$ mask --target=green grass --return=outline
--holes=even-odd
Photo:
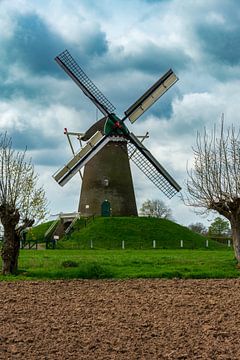
[[[78,278],[99,279],[103,279],[112,278],[116,279],[137,278],[232,278],[239,277],[240,273],[236,268],[236,263],[232,249],[212,250],[198,250],[181,249],[177,250],[76,250],[21,250],[19,261],[19,276],[6,277],[0,276],[0,280],[7,280],[74,279]]]
[[[180,241],[183,240],[184,248],[192,249],[197,248],[206,248],[206,238],[198,234],[193,232],[186,227],[180,225],[165,219],[138,217],[119,217],[109,218],[97,217],[85,227],[82,219],[76,223],[71,234],[63,239],[59,241],[58,248],[65,249],[89,249],[92,241],[94,249],[120,249],[122,245],[122,240],[124,240],[126,249],[152,249],[154,239],[156,242],[156,247],[160,249],[175,249],[180,247]],[[227,246],[226,245],[209,239],[209,249],[219,249]]]
[[[165,219],[127,217],[105,218],[99,217],[85,225],[85,219],[80,219],[75,225],[71,234],[58,242],[59,249],[53,250],[21,250],[19,261],[19,275],[15,277],[6,277],[0,276],[0,280],[41,279],[65,279],[88,278],[103,279],[112,278],[116,279],[135,278],[230,278],[239,277],[239,270],[236,269],[233,251],[223,244],[209,239],[209,246],[206,250],[206,238],[191,231],[187,228]],[[36,227],[32,230],[39,243],[43,240],[44,234],[51,223],[49,222]],[[180,249],[180,240],[184,240],[184,248]],[[123,239],[125,243],[125,250],[121,249]],[[153,240],[155,240],[157,249],[153,249]],[[95,249],[89,250],[91,241]]]
[[[45,233],[53,222],[54,221],[48,221],[48,222],[40,224],[36,226],[31,228],[27,233],[26,240],[29,240],[36,241],[39,243],[43,242],[45,241],[44,236]]]

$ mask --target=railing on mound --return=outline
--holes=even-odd
[[[44,237],[46,244],[46,249],[53,248],[55,248],[54,233],[56,229],[60,222],[60,217],[58,217],[50,226],[47,230],[44,235]]]
[[[56,228],[60,220],[60,217],[59,217],[54,221],[53,222],[47,230],[44,235],[45,240],[46,239],[51,236],[54,231]]]
[[[36,240],[26,240],[24,239],[20,241],[20,248],[23,249],[36,249],[37,251],[38,247],[38,241]]]
[[[66,229],[65,236],[63,240],[64,241],[68,241],[70,238],[72,232],[75,231],[80,231],[88,226],[94,221],[95,217],[94,215],[87,217],[83,217],[85,218],[79,216],[75,218],[68,228]],[[65,248],[62,242],[60,241],[56,243],[58,249],[60,249]]]
[[[46,244],[46,248],[49,249],[54,249],[56,246],[59,240],[66,236],[69,236],[72,231],[76,225],[77,222],[80,218],[80,213],[74,212],[72,213],[60,213],[58,217],[51,225],[45,234]],[[83,223],[85,227],[88,221]]]
[[[80,218],[76,219],[75,226],[74,230],[79,230],[83,229],[93,222],[95,218],[95,216],[93,215],[91,216],[90,216],[82,218],[78,217]],[[77,223],[78,220],[80,220],[82,221]]]
[[[230,236],[222,236],[208,235],[208,237],[212,240],[228,246],[229,247],[233,246],[232,245],[232,237]]]
[[[73,227],[77,221],[79,218],[80,220],[80,214],[77,214],[76,216],[72,221],[65,231],[65,235],[68,235],[73,228]]]

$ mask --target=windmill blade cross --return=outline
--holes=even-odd
[[[128,118],[133,123],[169,89],[174,84],[179,80],[171,69],[167,72],[154,84],[132,105],[125,111],[125,118],[119,119],[114,112],[115,108],[88,77],[66,49],[54,59],[74,81],[88,98],[89,98],[104,115],[104,127],[99,131],[93,130],[93,135],[84,147],[62,168],[53,175],[54,179],[62,186],[66,184],[72,177],[77,172],[86,164],[114,137],[119,137],[127,140],[129,157],[139,168],[169,199],[182,189],[179,185],[166,170],[153,156],[150,152],[138,139],[134,134],[129,132],[124,122]],[[91,127],[85,135],[90,131]],[[82,139],[85,140],[83,135]]]
[[[55,58],[55,60],[80,88],[83,92],[97,107],[104,115],[104,116],[108,116],[109,114],[114,112],[115,108],[111,103],[102,93],[97,87],[89,78],[80,67],[71,55],[67,50],[65,50]]]
[[[168,72],[167,72],[151,87],[132,105],[128,108],[125,112],[126,117],[123,119],[124,121],[127,117],[132,123],[134,122],[149,108],[173,85],[179,80],[171,68]]]
[[[128,149],[129,157],[137,166],[168,198],[172,198],[175,194],[181,190],[181,188],[178,184],[166,170],[153,156],[150,152],[137,138],[132,132],[129,135]]]

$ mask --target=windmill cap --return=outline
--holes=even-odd
[[[104,125],[106,121],[107,117],[104,117],[102,118],[96,122],[89,128],[81,139],[81,140],[86,141],[88,141],[97,131],[101,131],[103,134]]]

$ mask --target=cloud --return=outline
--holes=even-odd
[[[50,32],[49,30],[40,18],[34,14],[29,14],[31,15],[17,16],[14,32],[11,37],[4,45],[4,52],[2,61],[12,64],[18,64],[30,72],[40,74],[48,74],[57,72],[53,62],[54,55],[60,51],[65,45],[61,38]]]
[[[212,57],[216,64],[222,64],[231,66],[235,66],[240,64],[240,26],[235,26],[229,29],[225,25],[221,24],[202,24],[198,27],[197,32],[204,50],[208,55]]]
[[[81,124],[81,115],[73,109],[59,104],[52,104],[47,107],[45,105],[37,104],[23,98],[18,98],[20,99],[0,102],[0,111],[1,115],[0,122],[1,129],[4,129],[13,138],[14,146],[18,149],[25,149],[26,145],[29,151],[38,150],[43,150],[43,154],[46,149],[53,149],[55,152],[55,163],[59,164],[60,160],[59,156],[67,147],[67,143],[64,138],[63,133],[64,127],[73,127],[77,118]],[[44,156],[42,157],[38,155],[36,161],[41,158],[41,163],[42,165]],[[45,156],[45,163],[49,163],[49,159]]]
[[[116,71],[118,72],[123,71],[127,72],[132,70],[153,75],[159,74],[160,71],[167,71],[171,67],[179,71],[179,70],[186,69],[191,59],[181,49],[177,48],[169,48],[163,47],[152,42],[145,40],[134,44],[134,48],[124,47],[118,47],[114,48],[107,58],[106,58],[99,62],[102,67],[108,65],[107,68],[106,66],[107,71]]]

